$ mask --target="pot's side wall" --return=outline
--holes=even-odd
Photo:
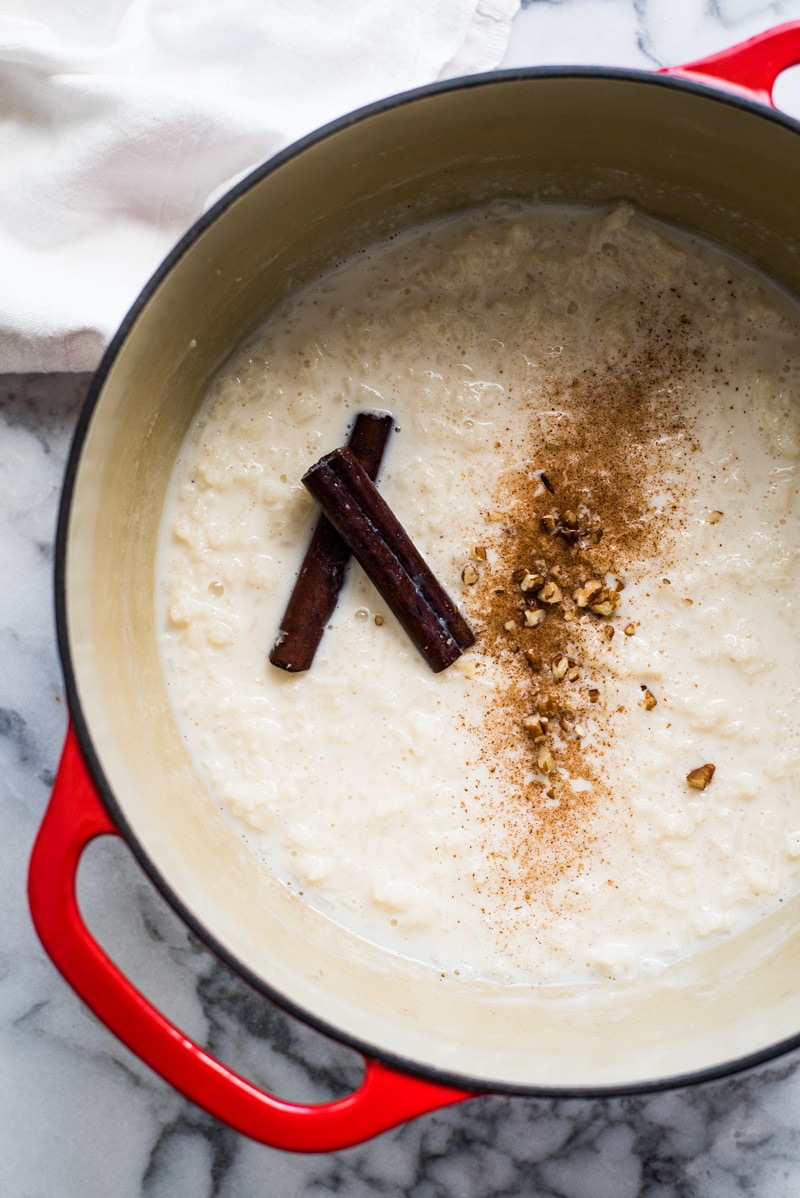
[[[800,192],[800,141],[796,132],[745,109],[662,82],[564,76],[499,79],[420,97],[352,124],[290,156],[235,199],[197,237],[146,301],[109,367],[81,455],[70,514],[66,585],[70,654],[77,699],[120,817],[166,892],[228,957],[319,1022],[374,1050],[497,1085],[566,1086],[626,1085],[718,1065],[797,1033],[798,939],[788,910],[755,934],[645,984],[571,993],[446,982],[352,938],[292,898],[257,865],[199,785],[173,721],[159,662],[154,570],[160,515],[179,445],[213,376],[228,355],[287,293],[366,242],[401,227],[496,195],[601,201],[623,198],[728,243],[800,289],[800,237],[793,201]]]

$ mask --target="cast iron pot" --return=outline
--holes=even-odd
[[[660,75],[625,70],[529,69],[468,78],[407,93],[338,121],[254,171],[189,232],[143,292],[105,356],[80,419],[66,474],[57,540],[56,595],[58,632],[72,722],[51,801],[33,851],[28,892],[35,925],[56,966],[102,1021],[144,1061],[195,1102],[249,1137],[285,1149],[322,1151],[351,1145],[415,1115],[484,1092],[536,1095],[611,1095],[683,1085],[741,1069],[800,1045],[800,895],[747,932],[669,968],[657,978],[580,988],[505,986],[440,977],[363,941],[303,905],[257,864],[199,784],[171,713],[157,653],[153,575],[159,515],[178,448],[211,379],[237,344],[293,289],[366,243],[405,226],[498,195],[599,202],[627,198],[645,210],[720,240],[800,292],[800,125],[771,109],[771,88],[779,71],[800,61],[800,23],[789,24],[716,57]],[[215,1060],[162,1017],[114,966],[83,924],[74,892],[81,852],[95,836],[120,833],[165,897],[212,950],[265,994],[312,1025],[358,1049],[366,1059],[365,1081],[353,1095],[319,1107],[287,1103],[263,1092]]]

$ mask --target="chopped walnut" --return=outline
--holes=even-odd
[[[464,677],[470,680],[475,678],[478,672],[476,665],[475,658],[467,654],[463,654],[458,660],[458,664]]]
[[[536,673],[541,672],[543,663],[541,658],[533,649],[528,649],[524,651],[524,655],[531,669]]]
[[[629,624],[625,626],[624,631],[625,636],[630,637],[634,636],[636,631],[635,625],[633,623],[629,623]]]
[[[504,630],[508,632],[514,631],[517,627],[517,623],[512,618],[504,623]]]
[[[561,589],[554,580],[548,580],[538,592],[537,596],[541,602],[551,605],[559,603],[563,597]]]
[[[545,618],[545,612],[541,609],[526,609],[524,613],[524,623],[526,627],[537,627]]]
[[[545,580],[542,574],[536,573],[526,572],[520,582],[520,589],[524,592],[532,590],[536,590],[542,587]]]
[[[547,721],[543,721],[539,715],[529,715],[522,720],[523,727],[532,737],[535,743],[539,743],[545,740],[546,734]]]
[[[686,776],[686,780],[690,787],[700,790],[705,790],[711,781],[715,772],[715,764],[707,763],[690,771]]]
[[[601,616],[610,616],[619,608],[621,601],[620,595],[618,591],[603,587],[597,596],[588,603],[588,610],[594,614]]]
[[[643,695],[644,706],[646,710],[652,710],[657,704],[656,698],[648,688],[644,688]]]
[[[552,752],[548,747],[545,746],[540,749],[537,760],[537,764],[540,771],[546,775],[549,775],[555,767],[555,761]]]
[[[582,543],[589,545],[598,545],[603,535],[603,530],[593,523],[593,519],[584,507],[577,510],[567,508],[563,512],[553,511],[542,516],[540,521],[543,531],[552,536],[561,536],[568,544],[573,546]]]
[[[587,607],[597,599],[603,589],[603,584],[601,580],[593,579],[581,585],[572,595],[577,607],[582,609]]]
[[[552,674],[555,681],[561,681],[566,675],[569,668],[569,662],[566,656],[561,655],[554,659],[551,666]]]
[[[590,688],[588,692],[588,698],[591,703],[595,703],[599,701],[600,695],[600,690],[597,688]]]
[[[469,554],[471,560],[484,562],[487,561],[487,550],[485,546],[481,545],[473,545]]]
[[[479,572],[475,565],[470,562],[465,565],[461,573],[462,581],[467,585],[473,585],[479,580]]]

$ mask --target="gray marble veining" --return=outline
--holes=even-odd
[[[241,1137],[182,1099],[129,1053],[90,1015],[49,964],[31,928],[24,893],[28,855],[54,776],[67,720],[52,615],[52,557],[57,504],[68,444],[89,379],[64,375],[0,377],[0,891],[4,915],[0,937],[0,1190],[2,1198],[312,1198],[334,1193],[354,1198],[483,1198],[518,1195],[544,1198],[791,1198],[800,1192],[800,1054],[795,1053],[747,1073],[685,1090],[604,1100],[478,1099],[414,1121],[359,1147],[316,1157],[277,1152]],[[180,923],[119,842],[93,845],[80,872],[80,897],[91,927],[124,970],[170,1017],[235,1068],[290,1099],[319,1101],[347,1092],[360,1077],[360,1058],[295,1021],[228,972]],[[694,58],[785,19],[800,18],[800,4],[726,0],[708,4],[659,0],[530,0],[519,14],[507,61],[611,61],[644,67]]]

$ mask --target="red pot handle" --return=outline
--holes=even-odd
[[[316,1106],[286,1102],[264,1092],[207,1053],[161,1015],[123,975],[90,934],[79,912],[75,883],[81,853],[94,838],[106,834],[120,835],[99,798],[70,726],[51,799],[33,849],[27,883],[32,919],[45,949],[65,979],[107,1027],[157,1073],[196,1104],[246,1136],[276,1148],[304,1152],[323,1152],[352,1146],[416,1116],[476,1096],[468,1092],[411,1077],[367,1058],[364,1080],[357,1091],[341,1099]]]
[[[659,73],[706,82],[716,86],[722,83],[728,89],[762,101],[773,107],[772,91],[777,78],[783,70],[800,63],[800,20],[775,27],[730,48],[691,63],[662,69]]]

